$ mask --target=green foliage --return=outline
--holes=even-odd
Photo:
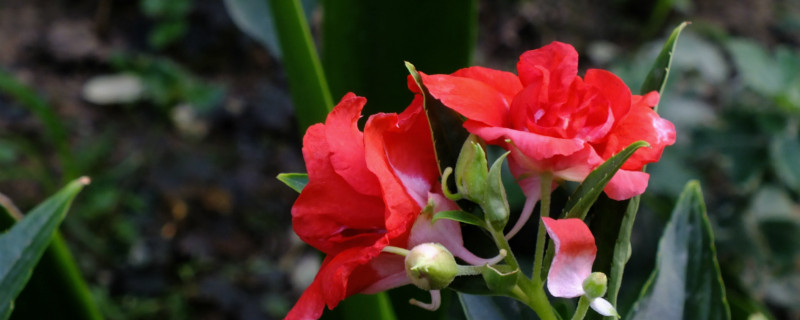
[[[643,289],[642,295],[627,319],[730,319],[731,316],[719,267],[717,260],[713,234],[706,212],[706,208],[698,182],[689,182],[678,201],[660,242],[656,267],[650,279]]]
[[[58,226],[63,219],[73,199],[90,180],[84,177],[72,182],[59,192],[36,207],[8,231],[0,237],[0,252],[4,253],[0,260],[0,285],[3,289],[0,293],[0,318],[7,319],[10,315],[14,307],[13,301],[23,288],[30,277],[33,269],[41,257]],[[82,306],[85,313],[75,317],[99,318],[98,314],[90,300],[85,300]]]
[[[224,0],[227,11],[236,25],[245,33],[256,40],[262,45],[274,56],[278,58],[282,58],[282,52],[280,47],[272,13],[269,3],[270,0]],[[310,20],[310,15],[317,1],[313,0],[301,0],[302,5],[306,20]]]
[[[186,34],[188,27],[187,17],[193,6],[193,0],[172,0],[168,1],[160,0],[140,0],[139,4],[143,14],[156,22],[154,27],[148,36],[148,42],[153,48],[162,49],[179,40]]]
[[[507,297],[497,296],[484,296],[459,293],[459,298],[465,315],[468,320],[495,319],[499,320],[508,319],[537,319],[535,313],[529,308],[523,304]]]
[[[486,228],[485,222],[475,215],[464,211],[458,210],[451,210],[447,211],[441,211],[436,213],[430,222],[433,223],[441,219],[446,219],[481,227]]]
[[[472,56],[477,38],[477,0],[446,0],[442,1],[410,0],[401,1],[395,0],[380,1],[366,0],[324,0],[322,4],[323,13],[322,30],[323,66],[334,97],[341,97],[347,92],[355,92],[367,98],[369,102],[365,108],[365,113],[370,114],[378,112],[400,112],[411,100],[411,95],[405,85],[406,72],[403,68],[402,61],[410,61],[427,74],[450,73],[471,63]]]
[[[591,172],[571,195],[568,199],[561,216],[564,218],[575,218],[584,219],[592,206],[603,191],[605,187],[626,161],[641,147],[647,147],[650,145],[645,141],[638,141],[633,143],[606,161]]]

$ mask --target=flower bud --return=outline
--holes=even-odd
[[[405,267],[406,273],[413,284],[422,289],[427,290],[437,290],[445,288],[451,283],[458,273],[458,268],[455,260],[452,254],[443,246],[437,243],[425,243],[416,246],[406,255],[405,262]]]
[[[594,272],[589,275],[583,282],[583,287],[585,292],[585,296],[590,299],[594,299],[599,298],[605,295],[607,288],[607,277],[604,273],[600,272]]]
[[[480,203],[483,200],[486,187],[488,172],[486,156],[482,146],[476,136],[470,135],[463,145],[456,164],[455,172],[455,176],[458,192],[471,201]]]

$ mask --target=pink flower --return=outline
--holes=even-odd
[[[380,114],[370,117],[363,133],[358,130],[357,121],[367,99],[348,93],[329,114],[325,123],[311,126],[304,137],[303,153],[308,172],[309,181],[292,208],[293,228],[301,239],[326,254],[318,274],[289,313],[286,319],[312,319],[320,317],[325,305],[332,309],[345,298],[356,293],[373,293],[410,283],[404,269],[403,257],[381,251],[388,245],[409,249],[422,242],[440,242],[455,255],[467,260],[481,260],[464,250],[459,225],[456,221],[443,220],[431,225],[429,214],[419,214],[431,202],[435,211],[456,209],[456,205],[442,196],[439,184],[439,174],[427,119],[422,109],[421,100],[417,99],[401,114]]]
[[[547,288],[554,297],[572,298],[585,295],[584,282],[592,273],[592,267],[597,251],[594,238],[590,230],[582,220],[577,218],[556,220],[543,216],[542,221],[545,225],[547,231],[555,245],[555,254],[547,278]],[[607,300],[600,297],[590,297],[591,301],[590,306],[599,313],[608,316],[616,316],[616,312]]]
[[[468,119],[463,124],[467,130],[490,143],[500,145],[511,151],[509,165],[528,197],[538,197],[540,190],[539,173],[549,171],[557,178],[572,181],[581,181],[595,168],[633,142],[640,140],[646,140],[652,147],[639,150],[623,165],[604,190],[609,197],[620,201],[645,192],[649,175],[641,171],[643,165],[659,160],[665,146],[673,144],[675,140],[675,130],[672,123],[659,117],[651,108],[658,103],[658,92],[651,92],[643,96],[632,95],[628,88],[618,77],[604,70],[589,69],[583,79],[577,75],[578,54],[572,46],[557,41],[542,48],[526,52],[521,56],[517,67],[519,75],[480,67],[461,69],[450,75],[422,75],[423,82],[433,96]]]

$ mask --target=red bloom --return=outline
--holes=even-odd
[[[310,180],[292,208],[293,228],[300,238],[326,254],[320,270],[314,280],[288,315],[287,319],[319,318],[326,303],[331,309],[348,296],[357,293],[374,293],[408,283],[402,257],[380,251],[387,245],[408,248],[423,242],[441,242],[457,256],[463,247],[458,222],[441,220],[432,226],[428,216],[420,213],[430,200],[438,206],[437,211],[454,209],[456,205],[440,196],[439,177],[430,131],[420,100],[416,99],[403,114],[380,114],[370,117],[363,133],[358,130],[357,122],[366,100],[349,92],[332,111],[324,124],[317,124],[309,128],[304,138],[303,152]]]
[[[633,95],[625,84],[611,72],[595,69],[588,70],[583,79],[577,75],[578,54],[569,44],[555,42],[540,49],[524,52],[517,66],[519,75],[480,67],[465,68],[450,75],[422,75],[423,81],[432,95],[467,118],[463,127],[490,143],[500,145],[511,151],[510,165],[528,197],[537,197],[540,191],[538,173],[547,171],[564,180],[581,181],[597,166],[635,141],[644,140],[650,143],[651,148],[638,150],[612,179],[604,191],[613,199],[622,200],[642,193],[647,185],[648,175],[640,171],[643,165],[658,160],[665,146],[674,144],[675,132],[673,124],[659,117],[651,108],[658,102],[658,92],[652,92],[643,96]]]

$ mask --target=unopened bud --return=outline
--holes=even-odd
[[[406,255],[405,262],[405,267],[406,273],[413,284],[422,289],[427,290],[437,290],[445,288],[451,283],[458,273],[458,268],[455,260],[452,254],[443,246],[437,243],[425,243],[416,246]]]
[[[486,155],[477,137],[471,134],[463,145],[458,158],[455,170],[455,176],[458,192],[471,201],[480,203],[483,200],[486,187],[488,172]]]
[[[604,273],[600,272],[594,272],[589,275],[583,282],[583,287],[585,294],[589,299],[593,299],[602,297],[605,295],[607,288],[607,277]]]

